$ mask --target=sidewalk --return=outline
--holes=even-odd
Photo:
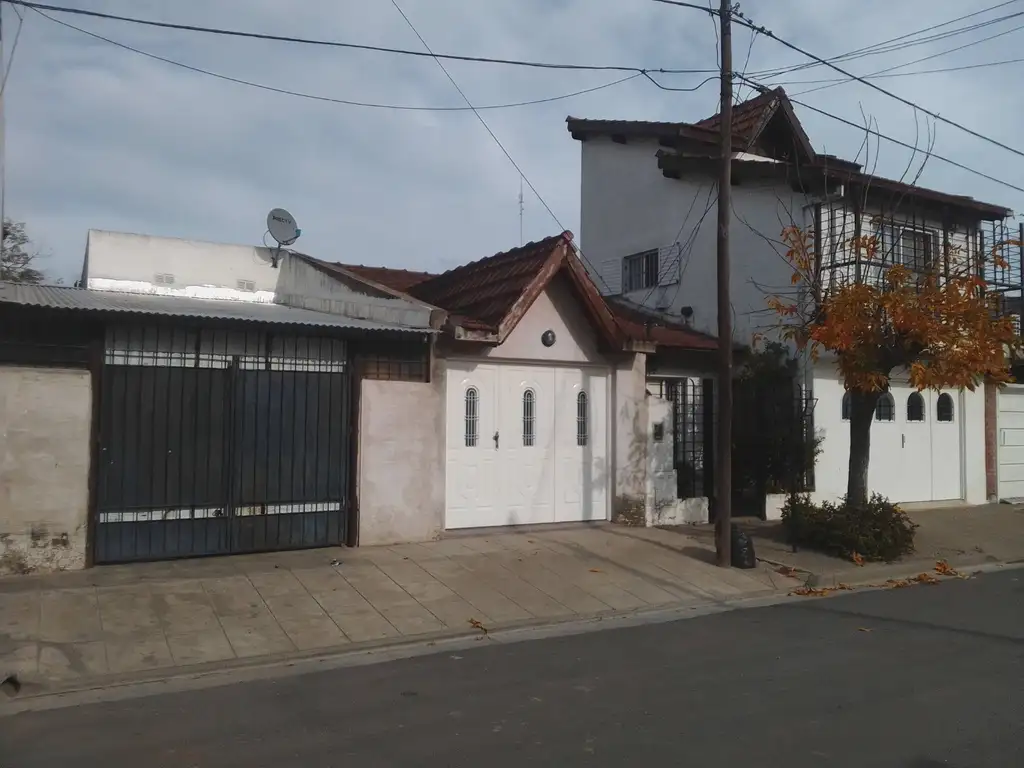
[[[757,556],[764,564],[794,568],[803,582],[813,587],[883,583],[888,579],[904,577],[932,571],[938,561],[946,561],[952,568],[961,570],[980,565],[1024,562],[1024,507],[999,504],[966,507],[942,507],[908,510],[911,519],[919,525],[915,539],[916,553],[895,563],[868,563],[859,567],[851,562],[806,550],[792,552],[779,523],[750,520],[736,521],[753,537]],[[706,542],[713,539],[713,531],[706,526],[690,531],[692,535]]]
[[[0,676],[16,673],[22,682],[41,692],[101,682],[114,676],[171,674],[201,665],[234,664],[400,642],[489,632],[493,629],[573,620],[689,605],[698,606],[787,592],[800,583],[765,565],[749,572],[715,568],[709,544],[681,532],[597,525],[478,535],[462,535],[427,544],[355,549],[333,549],[98,568],[87,571],[0,579]]]

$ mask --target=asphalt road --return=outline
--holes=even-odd
[[[722,614],[672,623],[478,649],[211,689],[17,715],[0,719],[0,766],[41,767],[248,768],[506,766],[664,766],[922,768],[1024,766],[1024,569],[934,586],[844,596]]]

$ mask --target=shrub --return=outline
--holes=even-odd
[[[865,506],[851,506],[843,502],[836,504],[825,502],[816,506],[807,495],[791,497],[782,509],[782,523],[792,545],[818,551],[856,561],[893,561],[914,551],[914,535],[917,527],[900,507],[877,494],[873,494]]]

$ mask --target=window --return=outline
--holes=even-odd
[[[240,279],[236,281],[238,290],[248,292],[255,292],[255,282],[251,280]]]
[[[479,439],[479,394],[477,388],[471,387],[466,390],[465,397],[465,447],[477,447]]]
[[[851,397],[849,392],[845,392],[842,399],[841,410],[841,416],[842,420],[847,421],[850,419]]]
[[[174,285],[175,281],[175,278],[173,274],[165,273],[157,273],[154,278],[154,283],[157,285]]]
[[[588,398],[586,392],[581,391],[577,394],[576,403],[577,417],[576,415],[577,425],[576,437],[578,446],[587,446],[589,437],[589,427]]]
[[[935,260],[937,240],[936,233],[927,230],[890,225],[882,227],[879,245],[880,251],[877,258],[887,264],[900,264],[915,272],[925,272],[932,268]]]
[[[924,399],[919,392],[913,392],[908,396],[907,403],[907,413],[906,418],[907,422],[923,422],[925,419],[925,408]]]
[[[524,391],[522,399],[522,413],[523,419],[522,438],[524,447],[531,447],[535,445],[535,430],[536,420],[535,415],[536,411],[535,394],[533,390],[529,389]]]
[[[875,412],[875,421],[891,422],[895,420],[895,404],[894,399],[890,393],[886,392],[881,395],[876,405]]]
[[[622,293],[655,287],[659,282],[659,249],[650,250],[627,256],[623,259]]]
[[[941,393],[938,398],[936,408],[936,417],[939,422],[952,422],[954,419],[954,405],[952,397],[947,393]]]

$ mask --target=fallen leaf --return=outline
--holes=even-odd
[[[794,577],[799,573],[796,569],[791,566],[784,565],[777,568],[777,573],[789,577]]]
[[[592,568],[588,570],[592,573],[602,573],[604,572],[600,569],[596,568]]]
[[[938,560],[935,566],[935,572],[941,575],[948,576],[958,577],[962,578],[963,576],[960,572],[955,569],[945,560]]]
[[[851,555],[851,559],[854,564],[858,566],[862,566],[866,563],[864,559],[859,553],[855,552]]]
[[[858,628],[858,631],[862,632],[869,633],[873,631],[873,630],[874,629],[861,627],[862,628]]]
[[[469,624],[474,628],[480,630],[482,633],[486,634],[490,631],[478,620],[474,618],[469,620]]]
[[[939,579],[929,573],[921,573],[914,577],[913,577],[912,581],[920,584],[936,584],[941,583]]]

